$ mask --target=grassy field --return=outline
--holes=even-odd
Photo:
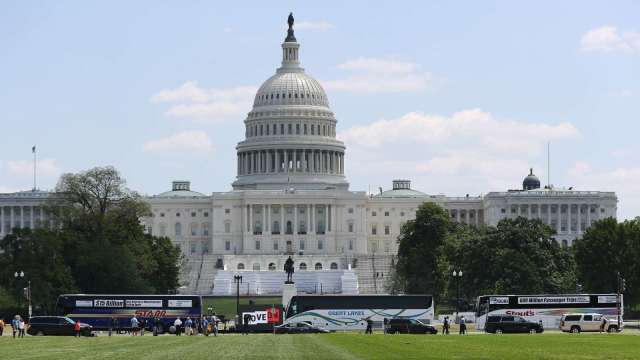
[[[238,335],[221,335],[216,338],[206,337],[147,336],[134,338],[125,336],[88,338],[56,337],[30,337],[15,340],[5,336],[0,339],[0,352],[12,360],[23,359],[91,359],[210,359],[214,358],[229,359],[399,359],[567,359],[640,359],[640,337],[635,334],[584,334],[574,335],[561,333],[534,335],[489,335],[481,334],[462,336],[383,335],[379,334],[370,335],[337,333],[317,335],[277,335],[265,334],[244,336]]]

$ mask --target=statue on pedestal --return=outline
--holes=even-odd
[[[284,270],[287,274],[287,279],[284,284],[293,284],[293,280],[292,279],[294,271],[294,262],[290,255],[284,264]]]

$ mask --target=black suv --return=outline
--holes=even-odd
[[[75,335],[75,322],[71,319],[67,317],[53,316],[36,316],[31,318],[27,332],[30,335],[54,335],[71,336]],[[82,336],[92,336],[92,328],[89,324],[81,323],[81,328],[80,332]]]
[[[544,330],[540,324],[528,321],[519,316],[502,315],[500,316],[488,316],[485,326],[485,331],[491,333],[495,333],[499,334],[504,333],[542,333]]]
[[[418,320],[412,319],[390,319],[388,325],[387,332],[394,334],[396,333],[411,334],[436,334],[438,330],[434,327],[423,323]]]

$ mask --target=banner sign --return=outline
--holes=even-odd
[[[490,297],[489,302],[492,305],[496,304],[497,305],[504,305],[509,304],[509,298],[507,297]]]
[[[123,308],[124,306],[124,300],[114,299],[95,299],[93,303],[94,308],[95,307],[116,307]]]
[[[582,304],[586,304],[590,303],[589,296],[561,296],[557,297],[549,296],[534,296],[530,297],[518,297],[518,304],[572,304],[577,303]]]
[[[598,296],[598,303],[617,303],[617,296],[615,295],[610,295],[606,296]]]
[[[188,307],[192,307],[192,300],[168,300],[168,307],[181,307],[185,308]]]
[[[93,307],[93,301],[91,300],[76,300],[75,306],[78,307]]]
[[[278,308],[273,307],[267,309],[267,319],[268,323],[278,323],[280,320],[280,309]]]
[[[157,300],[139,300],[133,299],[131,300],[126,300],[126,307],[131,308],[139,308],[143,307],[154,308],[161,308],[162,306],[162,301],[161,299]]]
[[[268,320],[267,311],[257,311],[253,312],[246,312],[242,314],[244,319],[246,315],[250,316],[249,322],[248,320],[248,325],[263,324],[267,324]]]

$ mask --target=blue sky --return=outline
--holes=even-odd
[[[263,2],[149,2],[5,1],[0,17],[0,118],[2,133],[0,145],[0,192],[31,188],[31,145],[38,145],[40,188],[52,189],[61,173],[108,165],[118,167],[132,188],[148,195],[165,191],[173,179],[191,179],[193,189],[206,193],[229,190],[235,175],[235,144],[243,138],[243,119],[250,109],[254,90],[278,68],[288,12],[294,11],[303,67],[324,85],[337,118],[339,135],[347,144],[346,172],[353,190],[388,188],[393,178],[411,178],[413,187],[428,193],[453,195],[477,194],[519,187],[530,166],[546,184],[546,143],[552,141],[551,183],[584,190],[616,191],[619,196],[619,216],[626,219],[640,214],[640,165],[637,160],[640,105],[640,3],[631,1],[590,2],[580,1],[522,3],[510,1],[426,2],[311,2],[295,1]]]

